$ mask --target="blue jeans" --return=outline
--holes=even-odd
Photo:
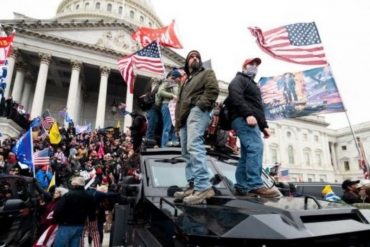
[[[168,103],[162,103],[161,113],[162,113],[163,130],[162,134],[161,143],[161,147],[166,147],[167,143],[170,141],[177,143],[177,138],[172,124],[170,112],[168,107]]]
[[[250,190],[257,189],[263,187],[263,182],[261,178],[262,168],[263,144],[260,131],[258,126],[250,127],[242,117],[239,117],[232,121],[232,127],[235,131],[240,140],[241,150],[241,157],[239,160],[235,175],[236,181],[235,188],[237,188],[244,192],[249,192]]]
[[[211,187],[210,179],[210,175],[208,171],[206,156],[206,149],[204,143],[204,135],[205,131],[208,126],[210,119],[210,115],[208,111],[203,112],[199,107],[196,106],[191,109],[185,125],[180,130],[180,139],[182,151],[182,154],[186,162],[185,174],[187,181],[194,181],[194,186],[195,190],[199,191],[203,191]]]
[[[158,123],[160,111],[153,106],[148,110],[146,115],[148,123],[148,126],[146,134],[146,139],[154,140],[155,138],[155,133]]]
[[[80,245],[81,238],[83,231],[84,225],[77,225],[73,226],[59,225],[54,242],[54,247],[67,247],[65,246],[72,247],[79,247]]]

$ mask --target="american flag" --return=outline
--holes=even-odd
[[[289,174],[289,169],[283,169],[281,170],[280,170],[278,178],[279,178],[279,181],[283,181],[281,180],[288,181],[290,179]]]
[[[50,164],[49,149],[50,148],[45,148],[45,149],[38,151],[33,154],[33,161],[35,166],[49,165]]]
[[[363,144],[359,137],[357,137],[357,141],[359,154],[359,166],[362,171],[363,171],[365,180],[366,179],[369,179],[369,168],[370,170],[369,164],[366,158],[365,150],[364,149]]]
[[[262,84],[260,80],[260,88],[262,97],[264,104],[275,104],[273,103],[279,104],[283,104],[285,103],[285,99],[282,90],[279,88],[277,80],[271,79],[267,81],[266,81]]]
[[[42,115],[43,118],[42,123],[42,127],[46,129],[47,130],[49,130],[54,122],[54,118],[52,117],[51,116],[49,111],[47,110],[46,109]]]
[[[45,129],[45,128],[41,126],[40,129],[41,129],[40,134],[40,135],[43,141],[44,140],[45,140],[48,135],[48,133]]]
[[[288,62],[307,65],[325,65],[327,62],[324,51],[318,31],[314,22],[309,23],[302,23],[292,24],[272,29],[264,32],[258,27],[250,27],[249,29],[253,36],[257,38],[257,43],[263,51],[275,58]]]
[[[134,84],[135,78],[134,71],[134,67],[139,70],[145,70],[154,73],[158,74],[163,75],[165,71],[164,66],[161,60],[161,55],[159,46],[157,41],[153,41],[149,45],[138,51],[133,54],[123,57],[118,60],[118,67],[123,79],[124,79],[130,89],[130,93],[133,93],[134,87],[133,82]]]

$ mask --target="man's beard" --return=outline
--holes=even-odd
[[[196,61],[193,61],[190,66],[190,70],[193,71],[198,71],[200,68],[200,62]]]

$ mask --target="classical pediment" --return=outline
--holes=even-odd
[[[131,35],[129,32],[122,30],[94,30],[88,29],[84,30],[82,29],[76,30],[70,29],[72,30],[66,30],[46,31],[45,33],[59,37],[65,38],[67,39],[98,46],[102,48],[106,48],[114,50],[123,54],[127,54],[135,52],[137,49],[136,43],[132,40]]]

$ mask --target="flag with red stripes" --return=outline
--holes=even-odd
[[[284,61],[298,64],[311,65],[323,65],[327,64],[327,61],[318,31],[315,22],[311,22],[309,23],[297,23],[279,27],[263,32],[259,27],[249,27],[250,32],[256,37],[256,41],[262,50],[273,57]]]
[[[46,110],[42,113],[42,127],[46,129],[47,130],[49,130],[54,122],[55,121],[53,117],[51,117],[51,115],[48,109]]]
[[[49,148],[45,148],[45,149],[38,151],[33,154],[33,162],[35,166],[38,166],[49,165],[50,163]]]
[[[358,146],[359,150],[359,166],[362,171],[363,171],[364,177],[365,179],[369,179],[369,171],[370,167],[368,162],[366,158],[365,150],[364,149],[363,144],[359,137],[357,137]]]
[[[146,71],[157,74],[163,75],[165,71],[163,63],[161,57],[160,48],[157,41],[154,41],[142,49],[138,51],[133,54],[126,56],[118,60],[118,67],[122,77],[126,83],[132,95],[134,91],[134,82],[135,80],[134,69]]]

